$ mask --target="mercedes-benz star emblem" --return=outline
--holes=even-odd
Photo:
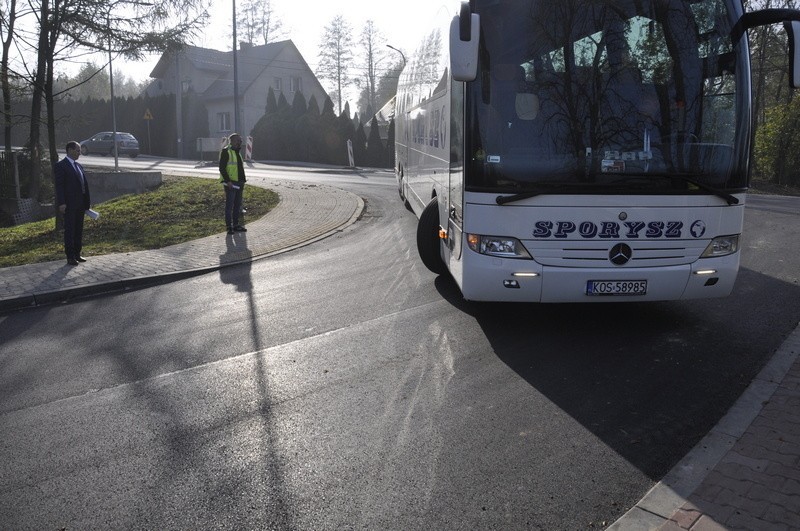
[[[624,265],[631,259],[632,255],[632,249],[628,245],[623,243],[619,243],[613,247],[609,252],[609,258],[612,263],[616,265]]]

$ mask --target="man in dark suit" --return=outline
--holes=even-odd
[[[60,211],[64,216],[64,247],[68,265],[76,265],[87,260],[81,256],[83,224],[85,211],[90,208],[90,199],[89,188],[83,168],[77,161],[81,153],[81,147],[78,142],[72,141],[66,144],[66,157],[55,164],[54,171],[56,199]]]

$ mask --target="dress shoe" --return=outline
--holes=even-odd
[[[234,228],[232,227],[228,227],[227,232],[228,235],[233,235],[234,233]]]
[[[84,257],[80,256],[78,256],[75,258],[77,262],[85,262],[87,261]]]
[[[233,230],[237,232],[246,232],[247,230],[246,228],[240,225],[236,225]]]
[[[68,258],[67,260],[67,264],[70,265],[77,265],[80,263],[74,258]]]

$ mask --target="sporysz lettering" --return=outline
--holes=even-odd
[[[586,239],[618,239],[622,238],[631,239],[639,239],[678,238],[682,236],[684,223],[679,221],[627,221],[623,222],[603,221],[598,223],[587,221],[577,223],[573,221],[536,221],[532,234],[534,238],[543,239],[552,238],[565,239],[577,236]]]

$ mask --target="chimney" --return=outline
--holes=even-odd
[[[254,47],[253,46],[251,43],[249,43],[244,41],[240,41],[239,45],[240,47],[239,49],[242,51],[248,50]]]

